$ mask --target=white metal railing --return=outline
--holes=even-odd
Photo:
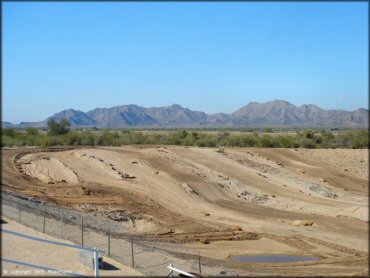
[[[51,240],[44,239],[23,234],[8,230],[4,229],[1,229],[1,232],[28,239],[56,245],[88,251],[92,252],[94,255],[94,276],[99,278],[99,254],[100,250],[96,247],[90,248],[82,246],[70,244],[65,243]],[[10,259],[4,258],[0,259],[5,262],[23,265],[31,267],[45,270],[50,271],[54,271],[62,274],[66,274],[74,276],[85,276],[80,274],[63,270],[55,269],[44,266],[29,263]]]
[[[173,272],[176,272],[183,275],[187,277],[194,278],[199,278],[199,276],[183,271],[174,267],[173,268],[172,262],[171,264],[166,267],[170,270],[170,271],[168,275],[167,276],[167,277],[171,277],[172,278],[173,276]]]

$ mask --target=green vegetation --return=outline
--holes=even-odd
[[[48,128],[48,134],[51,135],[61,135],[66,134],[69,132],[69,128],[71,125],[69,121],[65,119],[62,119],[59,123],[54,121],[55,120],[51,119],[47,122]]]
[[[179,129],[167,132],[153,131],[149,132],[125,129],[117,130],[99,130],[96,128],[89,130],[70,130],[68,121],[63,120],[60,122],[48,121],[48,132],[46,133],[34,128],[29,128],[25,130],[17,130],[13,128],[6,128],[2,129],[2,146],[40,146],[45,147],[61,145],[65,146],[70,145],[103,146],[117,146],[135,144],[155,144],[212,147],[222,146],[225,147],[259,147],[282,148],[368,148],[369,144],[369,132],[366,130],[359,130],[343,131],[335,133],[325,130],[316,130],[306,129],[292,133],[266,134],[255,130],[251,130],[247,133],[234,133],[230,131],[210,132],[203,132],[199,130],[183,130]]]

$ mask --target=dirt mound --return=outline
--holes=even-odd
[[[90,171],[95,171],[104,175],[107,177],[114,179],[122,180],[123,179],[133,179],[136,177],[133,175],[131,175],[125,172],[121,169],[110,162],[103,159],[94,155],[86,153],[74,152],[75,155],[83,159],[86,163],[90,169]]]
[[[292,224],[296,226],[311,226],[315,223],[313,221],[309,220],[294,220]]]
[[[48,184],[61,183],[65,182],[74,184],[82,181],[75,172],[62,162],[59,160],[53,157],[44,156],[40,158],[33,158],[32,155],[27,155],[18,161],[24,174],[28,175]]]
[[[194,195],[198,195],[199,194],[186,183],[182,183],[181,185],[184,190],[189,193]]]
[[[351,214],[360,219],[363,221],[369,222],[369,211],[367,206],[354,206],[349,208],[348,208],[345,210],[347,215],[350,214]]]
[[[300,149],[296,152],[304,156],[310,157],[316,160],[332,166],[338,169],[344,173],[349,173],[354,174],[364,179],[368,179],[369,175],[368,167],[369,163],[368,150],[364,149],[357,149],[353,150],[347,149],[320,149],[314,150]]]

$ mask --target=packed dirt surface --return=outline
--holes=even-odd
[[[309,255],[319,257],[318,261],[287,263],[257,264],[262,273],[284,275],[363,275],[368,273],[368,150],[331,150],[240,148],[207,148],[164,146],[129,146],[123,147],[89,148],[52,150],[32,149],[2,150],[2,182],[4,190],[20,193],[83,211],[104,211],[109,218],[123,222],[128,231],[151,236],[161,239],[161,245],[166,246],[173,251],[181,251],[182,246],[202,251],[203,255],[211,259],[220,259],[239,266],[247,263],[234,262],[234,255],[257,255],[270,254]]]
[[[90,265],[82,262],[80,258],[81,250],[63,246],[50,244],[17,236],[12,234],[2,232],[2,249],[1,247],[2,258],[24,262],[30,264],[40,265],[45,267],[78,274],[83,275],[94,276],[94,271]],[[38,277],[43,276],[61,276],[56,271],[39,269],[17,264],[1,261],[1,277],[12,277],[17,276],[19,277],[34,276]],[[73,243],[66,240],[61,240],[21,225],[9,219],[2,217],[2,222],[1,227],[6,230],[37,238],[60,242],[73,245]],[[143,276],[141,273],[129,267],[123,265],[109,258],[100,255],[103,259],[104,268],[100,270],[100,276],[132,276]]]

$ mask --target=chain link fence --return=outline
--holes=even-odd
[[[178,268],[188,272],[200,273],[204,276],[237,275],[243,275],[240,269],[231,268],[220,261],[202,257],[199,251],[192,249],[183,248],[180,252],[171,250],[166,243],[167,248],[161,248],[161,243],[152,238],[146,238],[128,232],[122,223],[110,219],[99,215],[94,215],[55,205],[48,203],[41,202],[34,198],[21,197],[2,192],[2,215],[8,218],[16,221],[35,230],[48,234],[57,238],[65,239],[77,244],[89,247],[97,247],[104,252],[103,254],[137,270],[147,276],[166,276],[169,272],[166,266],[171,263]]]

